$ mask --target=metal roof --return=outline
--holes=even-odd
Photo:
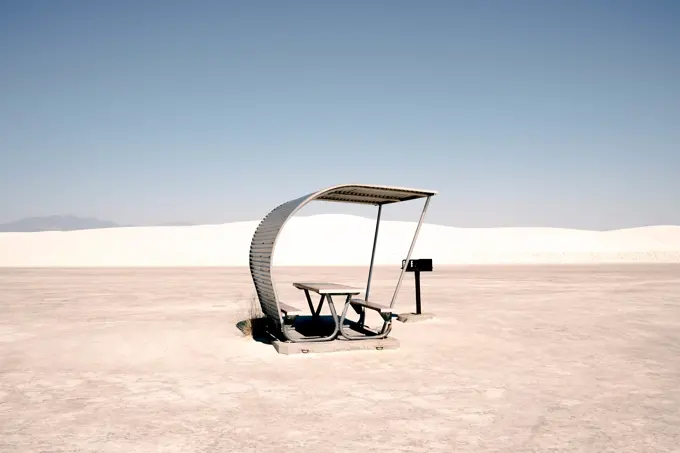
[[[314,200],[379,205],[406,201],[436,195],[437,191],[401,187],[372,185],[354,184],[345,184],[328,188],[311,195]]]

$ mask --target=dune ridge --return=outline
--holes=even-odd
[[[0,267],[135,267],[158,266],[247,266],[250,241],[258,220],[217,225],[115,228],[62,232],[0,233]],[[680,263],[680,226],[669,225],[642,227],[601,232],[559,228],[458,228],[425,223],[422,228],[413,256],[432,258],[436,264],[502,264],[648,262]],[[374,221],[358,216],[327,214],[291,219],[281,234],[276,250],[275,265],[286,266],[317,265],[366,265],[370,258]],[[382,221],[375,264],[398,265],[406,255],[416,222]]]

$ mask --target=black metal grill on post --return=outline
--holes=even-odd
[[[402,260],[402,270],[406,264],[405,272],[414,272],[415,282],[416,311],[416,314],[422,314],[421,305],[420,276],[420,272],[432,272],[433,268],[432,259],[409,259],[407,265],[406,260]]]

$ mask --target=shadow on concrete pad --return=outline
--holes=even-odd
[[[310,315],[305,316],[297,316],[293,326],[295,336],[306,337],[311,337],[330,336],[333,332],[335,326],[331,316],[320,316],[316,318]],[[258,317],[244,320],[237,322],[236,326],[243,335],[252,337],[255,341],[270,345],[275,341],[279,339],[271,335],[268,331],[268,325],[269,321],[264,317]]]

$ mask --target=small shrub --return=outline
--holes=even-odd
[[[239,323],[239,328],[245,336],[249,336],[256,338],[265,335],[266,331],[266,318],[262,312],[259,302],[256,295],[253,295],[248,302],[247,313],[248,311],[247,319]]]

